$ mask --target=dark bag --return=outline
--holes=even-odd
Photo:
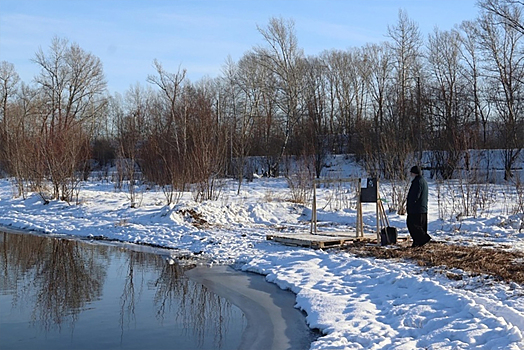
[[[389,226],[381,229],[380,234],[381,241],[381,245],[384,246],[391,244],[396,244],[397,242],[397,229],[398,228]]]

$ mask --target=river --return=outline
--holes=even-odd
[[[294,295],[264,281],[263,276],[239,272],[225,266],[212,269],[204,266],[196,267],[191,261],[181,264],[172,259],[166,259],[170,252],[162,249],[112,242],[87,241],[68,237],[53,237],[23,233],[3,232],[0,236],[0,335],[1,349],[189,349],[307,349],[316,336],[306,326],[303,313],[293,308]]]

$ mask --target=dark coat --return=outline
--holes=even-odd
[[[412,181],[408,194],[407,199],[407,214],[423,214],[428,212],[428,186],[426,180],[421,175],[417,175]]]

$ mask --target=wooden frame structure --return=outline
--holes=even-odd
[[[311,224],[310,233],[313,234],[317,234],[317,217],[316,194],[316,190],[317,184],[324,183],[350,182],[354,182],[356,180],[353,178],[342,178],[338,179],[314,179],[313,182],[313,194],[312,207]]]
[[[357,209],[356,232],[356,239],[364,239],[362,203],[375,203],[376,209],[376,234],[377,242],[380,242],[380,230],[381,230],[379,217],[380,218],[385,215],[383,207],[380,199],[379,192],[378,180],[374,178],[368,178],[363,181],[360,177],[358,180],[357,195]],[[313,182],[313,191],[312,210],[310,234],[314,235],[318,234],[317,227],[317,216],[316,193],[317,184],[322,183],[349,182],[353,182],[356,180],[352,178],[342,178],[340,179],[315,179]]]

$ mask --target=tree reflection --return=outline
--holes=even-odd
[[[53,239],[48,247],[51,251],[50,259],[43,259],[43,263],[39,264],[35,275],[35,284],[41,287],[38,291],[34,315],[36,319],[44,320],[47,327],[54,324],[60,326],[63,320],[69,317],[72,324],[76,319],[78,314],[86,304],[100,297],[102,289],[105,272],[99,261],[94,258],[87,246],[79,249],[78,242],[70,240]]]
[[[123,339],[124,331],[124,325],[129,323],[135,321],[135,306],[141,294],[144,284],[145,275],[144,274],[144,269],[158,259],[155,255],[134,251],[126,251],[127,263],[126,273],[124,277],[123,290],[120,300],[120,316],[121,336],[121,340]],[[135,286],[135,280],[138,279],[138,284]],[[138,274],[137,279],[134,274]]]
[[[121,313],[120,317],[122,337],[124,332],[124,323],[135,321],[134,307],[140,298],[142,289],[146,286],[155,290],[154,303],[156,315],[162,325],[166,321],[174,321],[165,317],[174,317],[175,324],[184,326],[184,332],[191,332],[191,338],[198,340],[197,347],[201,347],[204,343],[207,335],[212,332],[214,348],[222,349],[224,337],[228,332],[233,315],[233,305],[226,300],[209,291],[202,285],[196,283],[184,277],[184,270],[191,267],[183,267],[178,264],[170,264],[157,255],[130,251],[128,257],[124,287],[121,297]],[[157,280],[145,281],[145,270],[154,266],[159,273]]]
[[[13,294],[13,307],[25,301],[34,303],[32,314],[32,322],[39,321],[46,330],[54,326],[60,328],[63,323],[67,321],[74,325],[78,315],[86,304],[98,298],[101,294],[105,272],[100,260],[97,260],[89,246],[79,247],[78,241],[19,234],[9,234],[3,233],[1,249],[2,261],[5,279],[1,283],[7,287],[8,292]]]
[[[184,270],[177,264],[164,264],[159,277],[155,282],[156,289],[155,300],[157,315],[160,319],[164,318],[166,312],[171,311],[173,307],[178,307],[174,314],[178,324],[182,323],[188,325],[184,328],[186,332],[192,332],[192,337],[199,340],[198,346],[202,346],[209,328],[213,330],[214,344],[217,349],[222,349],[224,337],[228,332],[230,325],[229,321],[233,319],[233,305],[227,300],[207,290],[205,286],[196,283],[185,278],[181,278]],[[179,300],[179,304],[173,304],[176,295]]]
[[[97,244],[92,245],[79,241],[24,234],[0,233],[0,292],[11,297],[12,307],[29,310],[32,325],[41,326],[48,334],[52,328],[60,332],[67,324],[73,330],[82,311],[91,307],[95,309],[99,306],[95,301],[119,296],[120,305],[114,305],[114,322],[109,321],[108,328],[116,326],[120,328],[120,344],[124,345],[125,332],[129,329],[151,328],[151,324],[144,324],[141,316],[155,315],[160,327],[174,327],[166,334],[182,336],[194,342],[194,348],[210,347],[221,350],[225,345],[230,329],[239,330],[233,320],[238,319],[239,311],[226,300],[209,291],[203,286],[186,278],[183,271],[191,267],[171,264],[159,255],[140,251],[127,250],[121,247]],[[112,278],[108,285],[117,287],[116,292],[110,287],[102,299],[104,284],[108,278]],[[113,336],[118,337],[117,328],[113,328]]]

